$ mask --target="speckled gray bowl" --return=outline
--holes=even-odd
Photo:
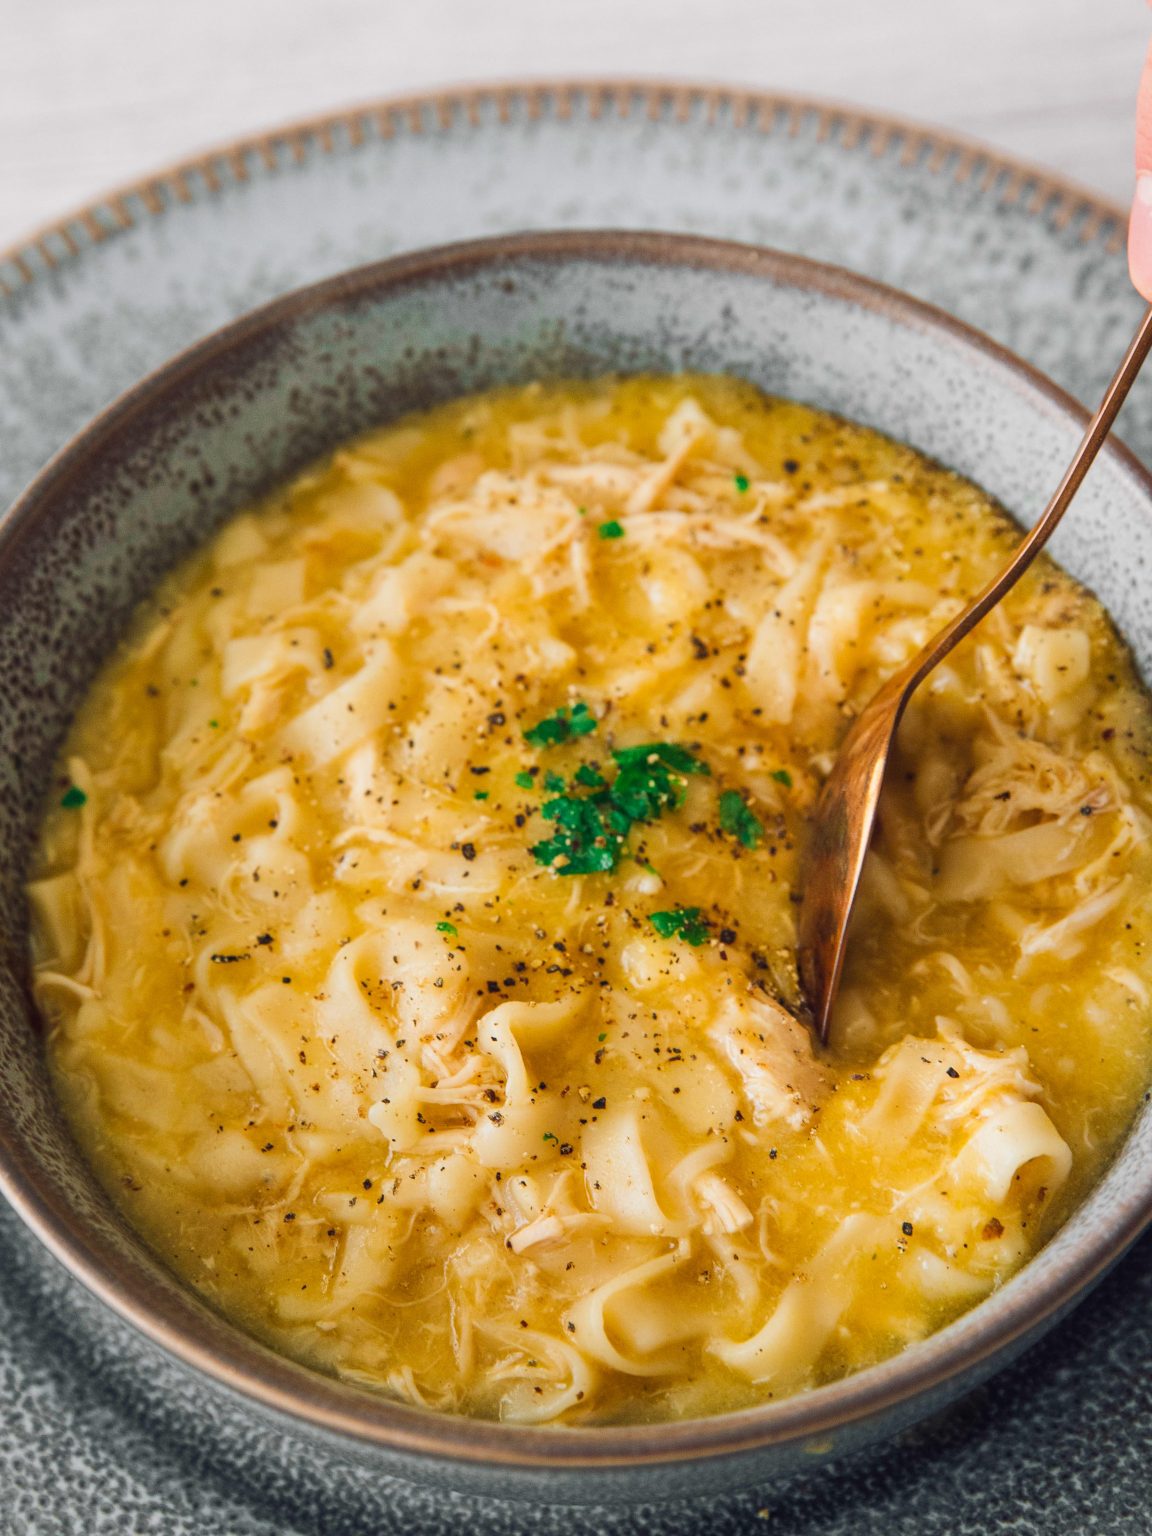
[[[587,1430],[514,1428],[418,1412],[301,1368],[252,1342],[179,1285],[125,1226],[86,1170],[54,1107],[24,983],[25,916],[20,881],[55,751],[82,690],[139,597],[229,512],[348,435],[407,410],[502,381],[618,370],[723,370],[882,429],[978,481],[1024,522],[1035,514],[1078,440],[1084,414],[1068,397],[989,341],[933,310],[845,272],[762,250],[664,235],[567,233],[496,240],[387,261],[279,300],[186,353],[111,407],[45,469],[0,528],[0,1039],[0,1188],[43,1241],[88,1287],[204,1379],[206,1413],[214,1390],[241,1394],[257,1413],[326,1444],[328,1453],[443,1487],[556,1502],[648,1500],[716,1491],[801,1467],[890,1433],[941,1407],[1012,1358],[1084,1294],[1152,1219],[1152,1119],[1147,1108],[1095,1194],[1022,1273],[960,1321],[884,1365],[832,1386],[753,1411],[671,1425]],[[1147,673],[1152,662],[1152,605],[1144,572],[1152,556],[1152,482],[1133,458],[1115,444],[1105,450],[1054,544],[1057,557],[1104,599]]]

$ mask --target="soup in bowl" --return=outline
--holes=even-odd
[[[73,651],[25,814],[35,987],[55,1094],[83,1157],[91,1206],[53,1204],[49,1159],[16,1198],[76,1269],[176,1351],[266,1404],[388,1449],[516,1468],[523,1485],[563,1467],[566,1498],[700,1484],[700,1459],[742,1453],[748,1477],[905,1420],[959,1390],[1053,1316],[1138,1231],[1149,1201],[1140,1128],[1125,1142],[1148,1076],[1146,699],[1138,604],[1096,536],[1123,505],[1147,505],[1143,475],[1113,448],[1056,551],[1024,584],[922,692],[903,727],[829,1051],[812,1050],[795,981],[794,904],[808,813],[853,712],[999,562],[1014,534],[999,506],[1032,511],[1078,425],[1055,393],[960,327],[852,278],[765,253],[656,237],[531,237],[391,263],[278,303],[180,361],[97,424],[17,509],[10,545],[113,519],[90,560],[111,561],[101,641],[120,645],[93,678]]]

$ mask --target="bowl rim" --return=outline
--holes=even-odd
[[[142,1269],[128,1288],[117,1285],[109,1245],[86,1220],[42,1183],[17,1129],[0,1116],[0,1192],[35,1235],[85,1288],[177,1361],[239,1397],[323,1434],[425,1459],[539,1472],[650,1466],[787,1446],[822,1452],[836,1431],[902,1406],[953,1379],[977,1373],[992,1357],[1017,1345],[1084,1295],[1152,1222],[1152,1180],[1117,1197],[1100,1228],[1084,1232],[1054,1266],[1027,1283],[1038,1262],[1098,1198],[1112,1175],[1120,1150],[1090,1193],[1041,1249],[1003,1288],[928,1338],[875,1365],[822,1387],[726,1414],[661,1423],[580,1427],[511,1425],[415,1408],[301,1365],[256,1340],[179,1282],[185,1300],[222,1329],[230,1347],[221,1351],[151,1304]],[[720,271],[756,278],[867,310],[920,334],[940,334],[978,355],[1069,425],[1083,429],[1089,415],[1073,397],[1030,364],[979,331],[929,303],[849,270],[765,247],[693,235],[605,229],[535,232],[472,240],[411,252],[345,271],[280,296],[205,335],[123,392],[62,446],[0,519],[0,582],[36,523],[100,453],[114,447],[118,436],[240,348],[305,318],[352,302],[520,262],[635,264]],[[1152,508],[1152,475],[1114,434],[1100,452]],[[134,1231],[151,1264],[167,1268]]]

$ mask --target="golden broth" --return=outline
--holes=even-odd
[[[980,491],[880,435],[724,379],[693,377],[536,386],[461,401],[364,437],[227,526],[148,603],[85,702],[69,737],[33,876],[36,981],[57,1088],[87,1155],[129,1218],[177,1271],[226,1313],[293,1356],[419,1403],[528,1423],[652,1419],[732,1409],[832,1379],[890,1355],[971,1306],[1019,1266],[1093,1183],[1129,1122],[1149,1074],[1147,697],[1100,604],[1046,561],[916,695],[889,777],[829,1054],[817,1061],[795,1020],[795,872],[814,798],[852,713],[1000,562],[1015,533]]]

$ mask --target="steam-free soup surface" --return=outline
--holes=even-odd
[[[168,1263],[228,1315],[297,1358],[421,1404],[522,1422],[647,1420],[733,1409],[833,1379],[903,1349],[987,1295],[1033,1253],[1099,1175],[1143,1092],[1149,1065],[1147,698],[1101,606],[1046,562],[921,689],[907,716],[885,794],[829,1053],[816,1058],[800,1024],[794,958],[797,867],[817,791],[854,712],[1001,561],[1014,533],[978,490],[879,435],[723,379],[685,377],[537,387],[465,400],[364,437],[231,523],[164,585],[91,689],[68,740],[33,874],[36,980],[57,1088],[86,1153],[121,1207]]]

